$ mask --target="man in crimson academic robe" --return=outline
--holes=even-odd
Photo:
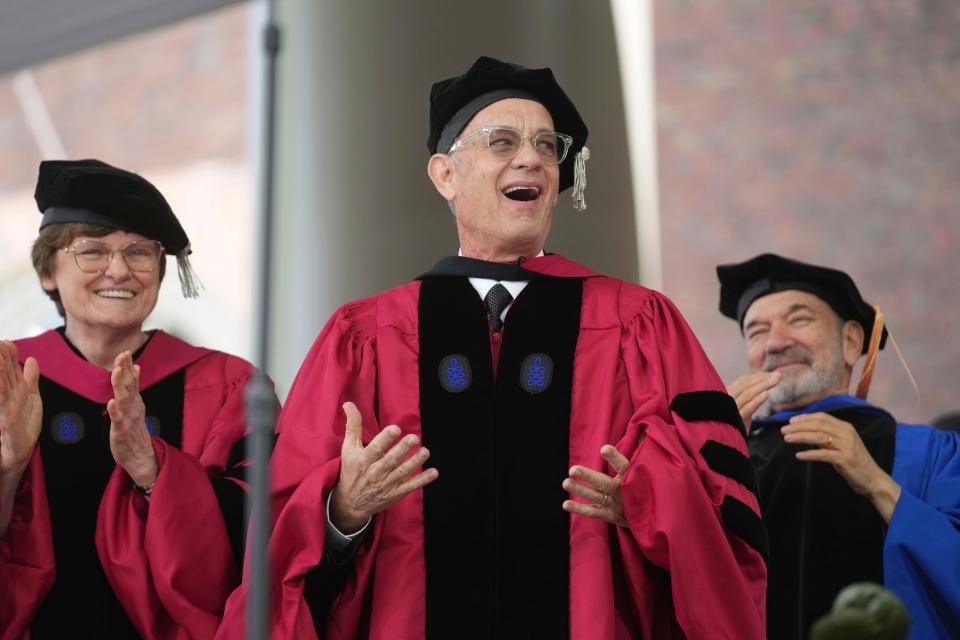
[[[761,505],[770,536],[768,638],[806,640],[812,623],[830,611],[836,593],[852,582],[882,582],[904,602],[910,615],[910,639],[960,638],[960,438],[957,433],[897,422],[889,413],[865,400],[877,355],[888,338],[882,314],[863,299],[852,279],[844,272],[765,253],[743,263],[718,266],[721,289],[720,312],[741,324],[750,372],[729,385],[749,429],[748,446],[759,477]],[[863,354],[865,362],[856,397],[849,395],[853,369]],[[770,404],[771,415],[757,414],[764,404]]]
[[[465,74],[434,84],[431,94],[428,176],[455,216],[461,255],[445,258],[412,283],[341,307],[323,330],[304,362],[283,410],[273,462],[274,528],[270,544],[274,638],[349,638],[763,638],[766,541],[739,413],[676,307],[659,293],[606,276],[545,250],[558,194],[573,185],[575,206],[583,207],[586,126],[549,69],[534,69],[481,57]],[[244,587],[231,598],[221,636],[239,632]]]

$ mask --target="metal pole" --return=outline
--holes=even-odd
[[[268,637],[269,607],[268,599],[270,590],[267,546],[270,530],[269,463],[275,420],[274,393],[265,373],[268,362],[269,349],[270,278],[272,259],[273,208],[275,141],[276,63],[280,48],[280,30],[275,21],[275,8],[273,0],[266,0],[267,14],[263,42],[265,56],[264,131],[260,228],[260,245],[261,263],[258,308],[259,316],[256,362],[258,370],[247,388],[247,415],[251,432],[249,438],[249,490],[246,511],[250,527],[250,552],[248,558],[248,575],[246,632],[248,640],[264,640]]]

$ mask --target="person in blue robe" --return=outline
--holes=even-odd
[[[902,422],[865,400],[878,352],[888,338],[881,312],[864,301],[852,279],[843,272],[765,253],[743,263],[718,266],[721,289],[720,313],[737,321],[743,333],[750,372],[728,385],[749,431],[748,446],[759,483],[761,509],[770,537],[767,637],[806,639],[813,621],[828,612],[835,595],[847,584],[864,581],[881,582],[904,602],[910,615],[910,639],[960,638],[960,434]],[[856,395],[850,395],[853,367],[865,355],[865,363]],[[760,418],[763,407],[769,407],[772,413]]]

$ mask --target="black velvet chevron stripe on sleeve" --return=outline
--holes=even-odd
[[[759,499],[758,485],[755,471],[749,458],[736,449],[713,440],[707,440],[700,451],[709,467],[714,471],[738,482],[749,490]]]
[[[733,497],[727,495],[720,508],[721,515],[724,527],[739,537],[760,554],[764,561],[768,563],[769,551],[769,542],[766,527],[760,518],[749,506]]]
[[[224,473],[218,476],[211,476],[210,480],[223,515],[234,558],[239,566],[243,565],[247,522],[245,507],[246,491],[231,478],[246,482],[248,434],[234,444],[229,454]],[[272,453],[278,435],[273,433],[270,448]]]
[[[683,419],[689,422],[702,421],[717,421],[725,423],[737,429],[740,434],[745,437],[745,428],[735,402],[728,394],[718,391],[699,391],[677,394],[670,405],[671,410]]]
[[[250,438],[250,434],[246,434],[231,447],[225,467],[225,471],[223,475],[245,481],[246,479],[248,442]],[[271,455],[276,444],[279,434],[271,433],[270,448]]]

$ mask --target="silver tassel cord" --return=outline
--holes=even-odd
[[[576,155],[574,159],[574,182],[572,194],[573,204],[574,208],[583,212],[586,208],[585,192],[586,186],[585,161],[590,159],[590,151],[588,147],[584,146]]]
[[[198,297],[200,289],[205,288],[190,264],[189,255],[191,251],[189,244],[185,249],[176,255],[178,270],[178,274],[181,286],[182,293],[184,297],[194,299]]]

